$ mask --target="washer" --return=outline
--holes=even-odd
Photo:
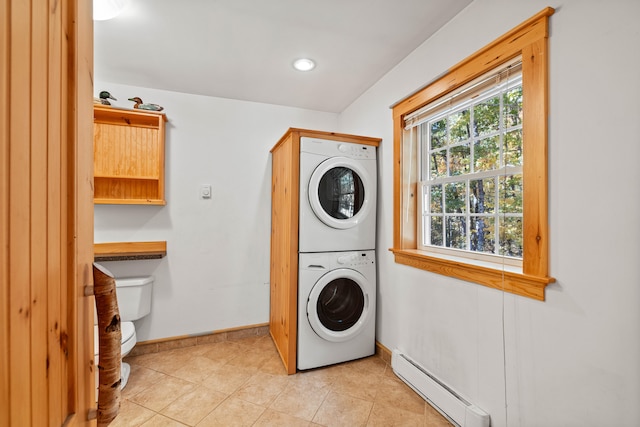
[[[375,353],[376,264],[374,250],[362,251],[333,252],[323,253],[299,253],[297,352],[297,369],[302,370],[324,366],[369,356]]]
[[[322,252],[375,249],[376,219],[377,167],[376,146],[306,137],[301,137],[300,142],[300,192],[299,223],[299,252]]]

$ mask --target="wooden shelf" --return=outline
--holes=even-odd
[[[94,204],[143,204],[162,205],[166,204],[164,194],[165,127],[166,117],[163,113],[142,110],[122,109],[101,105],[94,105]]]
[[[150,180],[155,181],[159,180],[159,176],[131,176],[109,175],[95,175],[94,173],[94,178],[116,179],[120,179],[141,180]]]
[[[151,205],[162,206],[166,205],[166,200],[160,199],[125,199],[103,198],[94,198],[94,204],[103,204],[126,205]]]
[[[147,242],[120,242],[94,243],[94,257],[95,261],[108,261],[129,260],[152,259],[160,259],[167,255],[166,241],[149,241]]]
[[[158,119],[161,118],[166,121],[164,113],[147,110],[133,109],[126,109],[98,104],[94,105],[94,118],[98,120],[102,123],[117,125],[154,128],[158,128]]]

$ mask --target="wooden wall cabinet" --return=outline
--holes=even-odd
[[[377,138],[373,138],[319,131],[290,128],[271,150],[272,158],[272,215],[270,273],[270,332],[288,374],[295,374],[297,364],[297,325],[298,273],[298,232],[300,181],[299,183],[300,137],[309,137],[378,146],[381,140]]]
[[[165,205],[164,188],[165,173],[164,169],[165,159],[165,128],[166,116],[162,113],[139,110],[129,110],[100,105],[94,105],[94,204],[134,204]]]

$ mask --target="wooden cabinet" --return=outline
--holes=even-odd
[[[136,204],[165,205],[164,182],[165,128],[166,116],[162,113],[139,110],[128,110],[99,105],[94,105],[94,204]]]
[[[298,225],[300,184],[299,179],[300,137],[310,137],[378,146],[381,140],[377,138],[372,138],[318,131],[290,128],[272,149],[272,213],[270,279],[270,332],[288,374],[296,373],[297,335],[298,260]]]

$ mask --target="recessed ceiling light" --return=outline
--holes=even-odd
[[[302,59],[297,59],[293,64],[294,68],[300,71],[309,71],[315,68],[316,63],[312,60],[307,58],[300,58]]]

